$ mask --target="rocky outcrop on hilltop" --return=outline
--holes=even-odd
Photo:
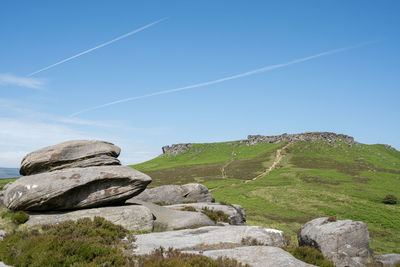
[[[273,143],[277,143],[283,141],[294,142],[298,141],[309,142],[323,141],[331,143],[336,142],[342,142],[349,145],[353,145],[358,142],[355,142],[353,137],[346,135],[342,134],[338,134],[330,132],[306,132],[308,133],[292,134],[287,134],[285,133],[281,135],[273,136],[253,135],[249,135],[247,140],[251,146],[252,145],[263,142]]]
[[[162,147],[163,154],[174,155],[176,155],[186,151],[187,150],[194,145],[191,143],[184,143],[180,144],[174,144],[170,146],[166,146]]]
[[[270,143],[278,143],[284,141],[291,142],[295,142],[299,141],[308,142],[324,141],[329,143],[342,142],[348,145],[354,145],[359,143],[355,141],[353,137],[346,135],[342,134],[338,134],[331,132],[308,132],[304,133],[294,134],[289,134],[285,133],[281,135],[272,136],[256,135],[248,135],[248,139],[237,141],[241,143],[246,143],[252,145],[265,142]],[[162,147],[163,154],[175,156],[186,151],[194,145],[193,143],[184,143],[180,144],[174,144],[170,146],[166,146]]]

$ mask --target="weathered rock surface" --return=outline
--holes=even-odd
[[[298,240],[300,246],[311,246],[321,251],[323,255],[334,262],[336,266],[340,267],[349,265],[354,266],[363,266],[361,262],[368,259],[368,257],[372,255],[369,245],[369,233],[367,227],[363,222],[347,220],[341,220],[330,222],[328,221],[328,217],[315,219],[303,225],[299,233]]]
[[[155,231],[167,231],[177,229],[185,229],[203,226],[215,225],[211,219],[205,215],[199,212],[181,211],[175,210],[171,210],[167,208],[150,203],[145,202],[138,200],[128,200],[127,203],[139,204],[144,206],[148,208],[152,213],[155,219],[154,223],[154,227]]]
[[[253,267],[275,267],[279,266],[292,267],[310,267],[314,266],[301,261],[295,258],[289,253],[278,247],[266,246],[248,246],[244,247],[238,247],[230,249],[209,250],[201,253],[202,255],[213,258],[224,257],[232,258],[244,264],[247,264]],[[198,254],[198,252],[186,251],[182,252],[189,253],[193,253]]]
[[[0,261],[0,267],[12,267],[10,266],[5,264],[4,262]]]
[[[79,210],[66,212],[47,212],[43,213],[33,212],[29,212],[29,220],[24,224],[31,226],[50,224],[54,224],[69,220],[75,221],[82,218],[90,218],[92,219],[97,216],[105,219],[111,222],[122,226],[129,230],[139,230],[152,231],[154,221],[153,216],[149,209],[140,205],[129,205],[117,206],[112,206]]]
[[[110,156],[104,155],[100,155],[95,157],[89,158],[85,160],[76,161],[58,166],[56,166],[52,167],[49,171],[53,171],[58,170],[70,168],[83,168],[95,166],[106,166],[117,165],[121,165],[120,161],[116,158]]]
[[[214,202],[215,200],[213,196],[209,193],[208,188],[203,185],[195,183],[189,183],[191,184],[179,185],[166,185],[144,190],[140,195],[135,197],[135,199],[144,201],[149,202],[164,202],[172,204],[175,204],[187,202]]]
[[[86,160],[84,167],[92,166],[89,162],[97,164],[93,166],[99,166],[99,161],[103,160],[103,165],[109,165],[111,161],[107,158],[98,159],[94,161],[87,161],[87,159],[103,155],[116,158],[120,153],[120,148],[108,142],[93,140],[74,140],[47,147],[41,149],[27,154],[23,159],[21,163],[20,174],[23,175],[30,175],[50,171],[54,168],[59,169],[64,165],[67,167],[73,162]],[[111,165],[116,165],[120,161],[113,161]]]
[[[161,246],[165,248],[172,248],[184,250],[192,250],[191,248],[204,244],[209,245],[224,243],[229,243],[240,244],[242,240],[247,238],[254,239],[261,243],[271,246],[284,246],[286,245],[283,233],[284,232],[272,229],[268,229],[256,226],[208,226],[195,229],[191,229],[154,233],[140,235],[136,235],[136,241],[133,243],[135,247],[132,252],[136,254],[145,254],[150,253],[155,249]]]
[[[400,254],[387,254],[383,255],[378,255],[374,256],[375,260],[380,263],[384,265],[385,266],[395,266],[400,263]]]
[[[103,206],[112,204],[121,203],[130,198],[142,192],[151,181],[151,178],[145,174],[126,166],[101,166],[99,167],[77,168],[62,170],[22,177],[7,187],[4,196],[4,203],[7,208],[14,210],[25,210],[36,211],[77,209]]]
[[[221,211],[230,217],[230,224],[235,225],[245,225],[246,223],[246,218],[245,213],[242,207],[239,205],[234,204],[230,205],[222,205],[218,203],[189,203],[187,204],[178,204],[166,206],[165,207],[170,209],[179,210],[183,209],[185,207],[189,207],[187,206],[194,207],[197,211],[201,211],[204,207],[205,208],[216,211]]]

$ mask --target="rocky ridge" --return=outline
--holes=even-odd
[[[323,141],[331,143],[338,142],[342,142],[348,145],[354,145],[359,143],[355,141],[353,137],[346,135],[342,134],[338,134],[331,132],[307,132],[305,133],[293,134],[289,134],[285,133],[281,135],[272,136],[256,135],[248,135],[248,138],[243,140],[239,140],[239,142],[248,144],[253,145],[264,142],[271,143],[277,143],[282,141],[295,142],[301,141],[306,142],[310,142]],[[181,144],[174,144],[170,146],[166,146],[162,147],[163,154],[171,155],[175,156],[186,151],[194,145],[194,143],[183,143]]]

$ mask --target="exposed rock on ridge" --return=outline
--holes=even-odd
[[[184,143],[180,144],[174,144],[170,146],[166,146],[162,147],[163,154],[174,155],[176,155],[186,151],[187,150],[194,144],[191,143]]]
[[[353,137],[346,135],[342,134],[338,134],[330,132],[305,132],[307,133],[293,134],[287,134],[285,133],[281,135],[273,136],[251,135],[248,136],[248,142],[252,145],[256,144],[261,142],[276,143],[283,141],[287,141],[291,142],[298,141],[310,142],[321,141],[325,141],[330,143],[335,142],[343,142],[349,145],[356,144]]]

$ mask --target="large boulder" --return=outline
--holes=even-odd
[[[396,264],[400,264],[400,254],[386,254],[382,255],[378,255],[374,256],[375,260],[380,263],[384,266],[396,266]]]
[[[120,148],[108,142],[95,140],[74,140],[47,147],[41,149],[30,153],[25,156],[21,162],[20,173],[22,175],[30,175],[50,171],[56,169],[76,167],[70,164],[78,161],[82,161],[79,167],[84,167],[104,165],[118,165],[120,164],[118,160],[111,158],[117,158],[120,153]],[[89,159],[101,156],[106,156],[93,160],[89,160]]]
[[[135,254],[146,254],[150,253],[161,246],[165,248],[171,248],[190,251],[199,246],[203,246],[216,245],[224,243],[231,243],[240,245],[245,240],[254,240],[265,245],[274,246],[285,246],[286,244],[284,236],[282,231],[272,229],[268,229],[257,226],[207,226],[202,228],[162,232],[145,234],[141,235],[136,235],[136,241],[133,243],[134,247],[132,251]]]
[[[46,211],[55,210],[66,210],[87,208],[122,203],[126,200],[142,192],[151,181],[151,178],[145,174],[126,166],[101,166],[99,167],[77,168],[61,170],[33,175],[20,178],[7,187],[4,196],[4,203],[7,208],[14,210]]]
[[[299,260],[294,257],[289,253],[278,247],[266,246],[246,246],[244,247],[239,247],[227,249],[209,250],[200,252],[186,251],[182,251],[185,253],[190,253],[199,254],[216,259],[219,257],[226,257],[234,259],[243,264],[247,264],[253,267],[274,267],[278,266],[293,267],[311,267],[315,265],[308,264]]]
[[[122,226],[129,230],[153,231],[153,216],[149,209],[140,205],[124,205],[122,206],[113,206],[87,209],[64,212],[47,212],[43,213],[33,212],[28,212],[30,216],[28,221],[25,224],[29,226],[55,224],[69,220],[75,221],[82,218],[90,218],[92,219],[97,216],[105,219],[111,222]]]
[[[327,217],[318,218],[306,223],[299,231],[298,240],[300,246],[310,246],[319,250],[327,258],[332,260],[337,267],[352,266],[363,266],[362,262],[368,260],[372,253],[369,246],[369,233],[367,227],[363,222],[347,220],[331,220]]]
[[[183,209],[186,207],[192,207],[201,212],[204,209],[208,209],[214,211],[220,211],[224,213],[229,216],[230,222],[230,224],[235,225],[245,225],[246,223],[246,218],[245,213],[242,207],[242,206],[234,204],[230,205],[221,204],[217,203],[191,203],[187,204],[178,204],[166,206],[164,206],[170,209],[179,210]]]
[[[148,208],[152,213],[154,217],[154,231],[167,231],[172,230],[193,228],[203,226],[208,226],[215,225],[213,221],[207,216],[200,212],[181,211],[177,210],[171,210],[167,208],[150,203],[137,200],[128,200],[127,202],[129,203],[142,205]]]
[[[158,202],[163,202],[167,203],[174,204],[189,202],[214,202],[215,200],[208,190],[208,188],[203,185],[195,183],[189,183],[191,184],[179,185],[166,185],[144,190],[140,195],[135,197],[135,199],[153,203]]]

